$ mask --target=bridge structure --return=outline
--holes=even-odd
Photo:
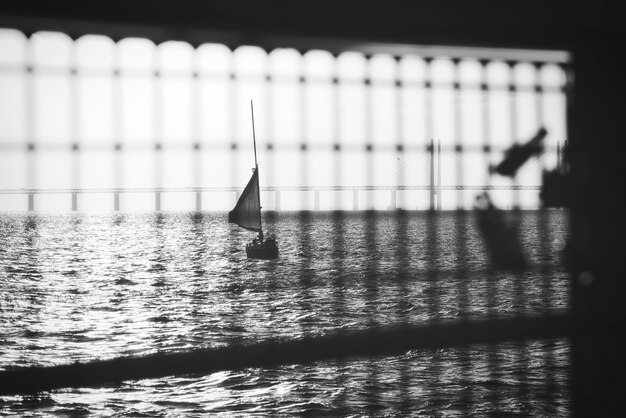
[[[511,190],[541,190],[541,185],[435,185],[356,186],[314,186],[310,185],[284,186],[261,186],[262,191],[274,193],[276,210],[280,210],[281,192],[314,192],[314,210],[320,210],[320,192],[352,192],[353,198],[353,210],[359,210],[359,191],[389,191],[390,204],[388,208],[397,209],[397,191],[430,191],[431,202],[440,202],[442,191],[488,191]],[[156,211],[161,211],[161,194],[166,193],[195,193],[195,210],[202,211],[202,193],[211,192],[233,192],[237,199],[244,188],[233,186],[213,186],[209,187],[150,187],[128,188],[26,188],[0,189],[0,195],[15,194],[28,196],[28,211],[35,211],[35,196],[45,194],[67,194],[71,196],[71,211],[78,211],[78,194],[113,194],[113,211],[120,211],[120,195],[127,193],[146,193],[154,195],[154,207]],[[431,209],[441,208],[441,204],[431,205]]]

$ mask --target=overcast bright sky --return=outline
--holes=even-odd
[[[565,72],[557,65],[545,65],[539,70],[525,62],[512,68],[497,60],[488,64],[484,72],[478,61],[469,56],[458,65],[459,92],[453,89],[456,68],[448,57],[437,58],[430,64],[431,95],[422,83],[429,78],[427,64],[419,56],[407,55],[397,62],[391,55],[377,54],[368,62],[360,52],[345,53],[336,58],[324,51],[312,51],[302,55],[291,49],[277,49],[268,54],[259,48],[242,46],[233,52],[222,45],[206,44],[195,50],[183,42],[167,42],[158,46],[145,39],[125,39],[116,44],[104,36],[86,36],[74,42],[60,33],[37,33],[29,40],[14,30],[0,30],[0,188],[68,188],[244,186],[254,164],[249,100],[254,102],[261,185],[279,186],[308,185],[427,185],[430,181],[430,162],[425,147],[432,137],[442,143],[442,185],[513,184],[509,179],[488,176],[487,164],[500,161],[503,149],[515,142],[526,142],[542,124],[549,130],[545,143],[549,151],[541,158],[530,161],[520,171],[514,184],[540,185],[542,169],[556,166],[555,146],[566,139]],[[537,207],[537,191],[493,193],[495,202],[504,208],[517,200],[522,207]],[[88,194],[79,196],[80,211],[111,211],[113,197],[109,194]],[[43,211],[69,211],[70,195],[37,195],[36,208]],[[163,194],[163,210],[187,210],[195,208],[195,196],[190,193]],[[429,204],[428,191],[411,191],[398,194],[398,205],[408,209],[426,209]],[[153,210],[153,194],[123,194],[122,210]],[[450,192],[443,192],[442,208],[471,207],[477,192]],[[204,193],[203,209],[228,210],[234,203],[234,193]],[[352,193],[321,193],[321,209],[352,208]],[[312,208],[313,194],[281,193],[281,209]],[[390,207],[390,191],[361,193],[359,202],[381,210]],[[0,212],[26,209],[25,195],[0,195]],[[273,194],[265,192],[263,206],[271,210],[275,203]],[[480,150],[487,143],[494,149],[488,156]],[[464,152],[453,152],[457,143],[463,144]],[[26,144],[33,142],[35,151],[26,152]],[[487,94],[479,88],[483,81],[489,86]],[[509,83],[517,86],[514,94],[508,90]],[[542,94],[535,93],[535,84],[542,86]],[[335,143],[342,145],[339,152],[332,150]],[[374,152],[365,151],[370,143]],[[371,78],[369,87],[362,81]]]

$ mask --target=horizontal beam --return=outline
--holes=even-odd
[[[531,48],[535,49],[566,48],[584,35],[615,32],[622,29],[620,1],[525,0],[521,1],[481,0],[448,0],[407,2],[403,0],[387,0],[384,4],[371,0],[324,0],[291,2],[279,0],[162,0],[155,4],[148,4],[143,0],[110,0],[99,2],[86,2],[82,0],[3,0],[0,4],[0,26],[14,27],[26,32],[41,30],[61,31],[76,37],[86,34],[102,34],[118,39],[129,37],[145,37],[158,43],[168,40],[183,40],[191,43],[216,42],[231,45],[256,45],[269,49],[284,47],[304,49],[326,49],[337,52],[371,46],[376,42],[484,47]]]
[[[392,327],[384,327],[346,333],[342,332],[291,340],[270,340],[246,345],[242,344],[216,348],[199,349],[183,352],[159,353],[136,357],[126,357],[47,367],[17,367],[0,372],[0,395],[11,395],[74,387],[96,387],[131,380],[190,374],[207,374],[220,371],[254,367],[272,367],[289,364],[303,364],[320,361],[386,355],[396,355],[405,353],[409,350],[468,346],[466,345],[568,337],[572,334],[573,326],[570,316],[564,313],[544,316],[477,320],[461,320],[449,322],[436,322],[425,325],[411,325]]]
[[[229,186],[221,187],[175,187],[167,188],[163,187],[159,188],[39,188],[0,189],[0,194],[62,194],[117,193],[174,193],[185,192],[189,193],[206,192],[241,192],[244,188]],[[375,191],[398,190],[430,190],[431,186],[425,185],[419,185],[415,186],[261,186],[261,191]],[[438,187],[438,190],[448,191],[453,190],[495,191],[498,190],[541,190],[542,186],[536,185],[451,185]]]

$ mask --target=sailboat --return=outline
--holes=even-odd
[[[228,221],[248,230],[258,232],[258,237],[246,245],[246,254],[248,258],[257,259],[273,259],[278,257],[278,247],[275,237],[271,236],[265,239],[263,234],[261,214],[259,178],[259,173],[257,160],[256,143],[254,123],[253,103],[251,102],[252,126],[255,164],[252,175],[243,192],[237,202],[233,210],[229,212]]]

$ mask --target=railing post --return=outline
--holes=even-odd
[[[429,149],[430,157],[430,197],[429,206],[430,210],[435,210],[435,166],[434,168],[435,163],[434,150],[435,150],[434,146],[434,142],[431,138]]]
[[[354,189],[353,192],[353,210],[357,211],[358,209],[358,189]]]
[[[160,191],[156,191],[155,194],[155,211],[160,211],[161,209],[161,193]]]
[[[202,209],[202,204],[201,193],[200,191],[196,191],[196,211],[201,211]]]
[[[441,143],[439,139],[438,141],[437,154],[437,209],[440,210],[442,209],[441,200],[441,166]]]
[[[280,201],[281,195],[280,197],[280,192],[281,191],[277,190],[275,192],[275,210],[278,211],[280,210],[280,206],[281,200]]]
[[[71,210],[75,212],[76,211],[77,211],[78,202],[77,201],[77,192],[72,192],[71,197]]]
[[[390,195],[390,210],[394,210],[397,208],[396,205],[397,201],[396,196],[396,190],[394,189],[392,189]]]
[[[33,212],[34,210],[34,194],[32,193],[28,193],[28,210],[29,212]]]
[[[314,209],[317,211],[321,210],[320,209],[320,194],[319,190],[315,190],[314,193]]]
[[[120,205],[120,194],[117,190],[115,193],[114,191],[114,211],[119,211]]]

